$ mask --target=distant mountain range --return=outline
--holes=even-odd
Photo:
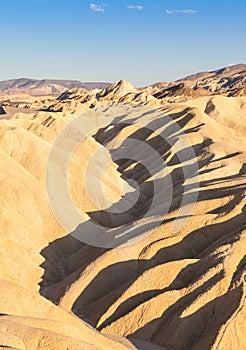
[[[246,84],[246,64],[238,64],[211,71],[198,73],[197,73],[178,80],[174,82],[158,82],[150,86],[138,89],[138,92],[147,92],[158,99],[168,97],[187,95],[195,97],[213,93],[231,96],[245,94]],[[0,93],[9,94],[26,94],[34,96],[55,95],[61,95],[66,91],[76,88],[88,90],[88,91],[98,89],[102,90],[114,88],[118,83],[111,84],[106,82],[84,82],[73,80],[51,80],[47,79],[43,80],[39,80],[22,78],[3,81],[0,81]],[[120,84],[121,90],[124,89]]]
[[[22,78],[20,79],[14,79],[10,80],[0,81],[0,92],[7,94],[27,94],[36,96],[37,95],[59,95],[69,89],[76,88],[82,88],[87,90],[100,89],[104,89],[110,84],[103,82],[83,82],[75,80],[51,80],[47,79],[41,80]]]

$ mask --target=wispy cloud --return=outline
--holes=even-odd
[[[90,9],[95,12],[97,12],[104,13],[105,7],[106,6],[108,5],[106,4],[97,5],[93,3],[90,4]]]
[[[192,9],[184,9],[180,10],[166,10],[166,13],[169,14],[178,14],[176,13],[185,14],[195,14],[199,11]]]
[[[131,10],[136,10],[140,11],[144,9],[145,8],[141,5],[127,5],[126,7]]]

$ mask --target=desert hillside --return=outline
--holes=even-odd
[[[4,87],[9,94],[0,97],[0,192],[1,200],[0,223],[1,227],[0,282],[0,347],[20,350],[51,349],[121,350],[126,349],[151,350],[245,350],[246,306],[245,308],[246,187],[246,65],[238,65],[211,72],[197,74],[173,83],[159,83],[139,89],[124,80],[105,86],[64,86],[59,96],[29,96],[31,85],[16,95],[15,86]]]

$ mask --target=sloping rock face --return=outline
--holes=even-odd
[[[103,92],[96,91],[91,96],[80,90],[65,94],[63,99],[55,101],[65,107],[61,113],[47,110],[47,101],[39,100],[39,108],[44,111],[17,112],[7,119],[0,119],[0,226],[1,230],[0,259],[0,346],[18,349],[98,349],[203,350],[245,349],[245,332],[246,310],[245,305],[246,181],[246,96],[229,97],[221,95],[196,96],[171,101],[154,98],[148,91],[139,91],[124,82],[118,82]],[[67,198],[60,195],[65,175],[70,197],[81,216],[79,224],[70,214]],[[47,175],[51,152],[58,149],[56,161],[53,165],[54,183]],[[56,167],[64,165],[67,158],[70,163],[61,176]],[[68,143],[59,143],[63,131]],[[69,232],[65,226],[68,222],[75,228]],[[104,242],[100,236],[103,232],[107,234]],[[94,109],[88,100],[93,96]],[[77,119],[79,129],[73,129]],[[70,139],[74,140],[73,145],[68,144]],[[49,189],[52,184],[52,199]]]
[[[210,95],[208,91],[204,89],[199,87],[195,89],[190,87],[186,85],[182,82],[183,83],[171,84],[172,85],[159,92],[154,95],[156,98],[161,99],[169,97],[175,97],[180,96],[184,98],[191,97],[198,97],[203,96]]]
[[[99,97],[103,97],[109,99],[114,98],[112,99],[116,99],[118,97],[122,97],[129,93],[133,93],[133,92],[137,93],[138,92],[131,83],[124,80],[122,80],[118,82],[111,85],[105,89],[105,90],[98,94]]]
[[[235,65],[227,67],[217,70],[209,72],[199,73],[188,77],[183,80],[187,83],[191,84],[195,84],[195,88],[200,87],[205,89],[211,92],[219,94],[230,95],[239,93],[246,85],[246,64],[238,64],[240,65]]]
[[[1,149],[0,153],[1,175],[0,187],[1,205],[0,223],[1,227],[0,282],[0,308],[1,312],[0,323],[0,344],[7,347],[23,349],[136,349],[128,340],[119,340],[111,339],[98,333],[78,318],[41,297],[39,293],[40,285],[43,279],[44,271],[50,271],[44,276],[49,281],[59,279],[59,274],[48,260],[41,255],[41,251],[53,241],[65,235],[65,233],[53,215],[47,197],[45,182],[46,164],[52,143],[57,134],[68,123],[70,119],[57,114],[52,118],[49,113],[42,112],[37,114],[17,114],[8,120],[0,120],[0,139]],[[108,190],[108,195],[119,199],[121,195],[121,180],[116,170],[116,166],[111,165],[106,176],[111,179],[116,187],[114,192]],[[97,141],[91,140],[87,143],[86,147],[89,153],[97,147]],[[94,209],[93,204],[83,196],[83,202],[87,211]],[[73,172],[78,173],[80,168],[78,158],[72,166],[71,177]],[[74,187],[75,199],[80,201]],[[50,260],[56,260],[54,253]],[[108,182],[108,188],[112,187]],[[83,156],[85,151],[83,147]]]

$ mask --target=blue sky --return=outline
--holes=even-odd
[[[78,79],[84,81],[116,81],[122,79],[129,80],[137,86],[141,86],[158,81],[170,81],[195,72],[222,67],[230,64],[246,62],[246,0],[149,0],[104,0],[100,1],[72,0],[0,0],[0,11],[1,15],[0,28],[1,45],[0,58],[0,80],[20,77],[43,78]]]

